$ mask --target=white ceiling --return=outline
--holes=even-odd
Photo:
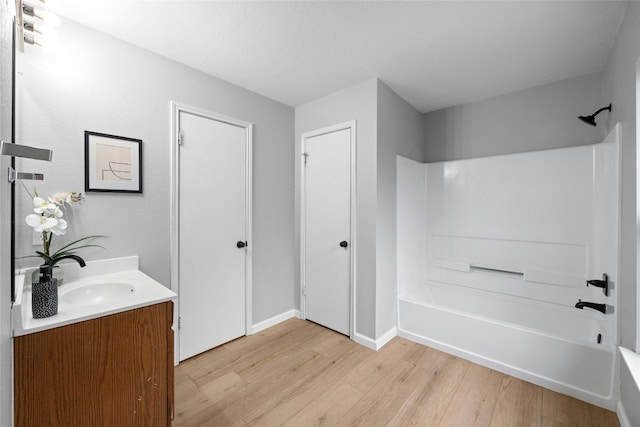
[[[452,1],[364,1],[207,1],[59,0],[62,15],[222,79],[294,107],[375,77],[380,78],[422,113],[603,70],[626,7],[626,2],[604,1],[505,1],[499,2],[477,1],[464,2]]]

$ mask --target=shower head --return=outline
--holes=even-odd
[[[595,127],[597,125],[595,121],[595,117],[593,116],[579,116],[578,118],[583,121],[583,122]]]
[[[595,120],[596,116],[603,111],[608,110],[610,113],[613,105],[611,104],[608,106],[600,109],[596,111],[596,112],[589,116],[579,116],[578,118],[583,121],[583,122],[595,127],[597,124]]]

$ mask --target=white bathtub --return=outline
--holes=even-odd
[[[459,286],[434,282],[427,282],[422,286],[398,298],[398,327],[400,336],[461,357],[528,381],[608,409],[614,409],[617,398],[614,394],[615,347],[598,320],[600,313],[552,304]]]

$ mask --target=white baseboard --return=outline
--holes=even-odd
[[[354,334],[353,341],[366,347],[376,351],[380,349],[392,339],[397,335],[397,328],[393,326],[390,330],[385,333],[379,338],[375,340],[360,334],[356,333]]]
[[[633,427],[628,417],[623,405],[622,401],[619,401],[616,408],[616,413],[618,417],[621,427]]]
[[[357,333],[354,334],[353,341],[373,350],[378,351],[392,339],[397,335],[397,328],[393,327],[376,340]],[[248,335],[254,334],[292,318],[302,318],[300,310],[293,309],[275,316],[253,325]]]
[[[373,350],[377,350],[375,340],[372,339],[363,335],[354,332],[353,341],[357,343]]]
[[[259,332],[268,328],[276,325],[291,318],[301,318],[301,314],[299,310],[293,309],[288,311],[272,317],[263,321],[253,325],[249,334],[254,334]]]
[[[378,350],[388,343],[390,341],[395,337],[397,336],[397,327],[394,326],[380,337],[376,340]]]

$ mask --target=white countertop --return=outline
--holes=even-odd
[[[16,277],[16,300],[13,305],[12,310],[13,334],[19,336],[62,326],[176,299],[177,295],[168,288],[138,270],[138,257],[128,257],[115,259],[87,262],[87,267],[81,269],[76,265],[63,265],[65,277],[64,284],[58,287],[58,314],[42,319],[34,319],[32,315],[31,302],[31,274],[35,269],[20,270]],[[72,304],[65,302],[65,294],[79,288],[102,283],[121,283],[130,285],[133,291],[125,296],[106,302],[90,304]]]

